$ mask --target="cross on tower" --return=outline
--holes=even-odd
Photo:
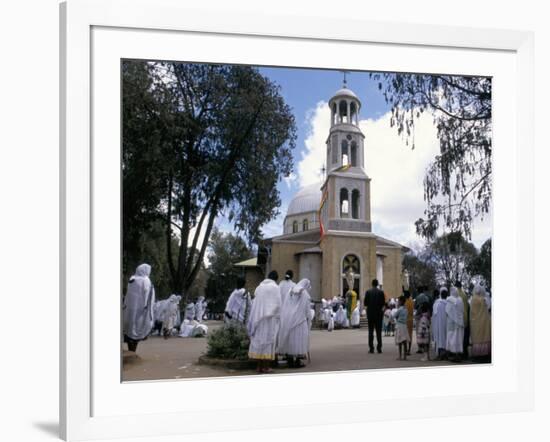
[[[342,72],[343,74],[343,87],[346,88],[347,88],[347,80],[346,76],[350,74],[349,71],[345,70],[343,70],[339,72]]]
[[[323,165],[319,171],[322,176],[323,180],[325,178],[326,174],[326,166],[324,163]]]

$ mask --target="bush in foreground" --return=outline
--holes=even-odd
[[[230,322],[209,334],[207,338],[207,350],[206,355],[211,358],[244,360],[248,359],[249,340],[246,328],[244,325],[238,322]]]

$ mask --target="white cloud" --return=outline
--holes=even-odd
[[[288,177],[283,177],[282,179],[285,183],[289,189],[290,189],[293,183],[297,180],[297,176],[295,173],[291,172]]]
[[[423,186],[424,175],[429,164],[439,152],[439,144],[431,115],[423,114],[415,123],[415,150],[412,149],[390,124],[391,113],[387,113],[378,119],[361,121],[360,126],[365,136],[365,168],[371,179],[371,200],[372,220],[376,233],[405,244],[411,244],[419,241],[415,231],[414,221],[423,215],[425,206]]]
[[[391,113],[387,113],[379,118],[360,121],[360,126],[365,136],[365,169],[371,180],[371,214],[374,232],[382,236],[409,246],[418,246],[420,240],[415,231],[414,222],[424,215],[425,204],[423,186],[423,181],[427,167],[440,150],[431,114],[423,113],[415,123],[415,131],[414,135],[415,149],[405,143],[405,139],[398,135],[396,128],[390,126]],[[308,113],[308,119],[310,130],[305,141],[305,148],[297,168],[301,187],[318,182],[320,178],[319,171],[326,162],[326,141],[330,128],[330,112],[326,102],[319,102],[313,110]],[[482,222],[478,219],[474,224],[473,241],[478,246],[491,235],[491,216]]]
[[[279,209],[279,215],[261,228],[264,238],[269,238],[283,234],[283,229],[284,219],[286,215],[288,209],[288,205],[283,204]]]
[[[330,128],[330,110],[327,102],[321,101],[316,106],[316,108],[309,111],[306,117],[310,126],[310,129],[305,141],[305,148],[302,154],[302,158],[298,164],[298,172],[300,187],[314,184],[322,180],[321,170],[325,164],[326,160],[326,140],[328,136]]]

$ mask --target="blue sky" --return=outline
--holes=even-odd
[[[365,170],[371,180],[371,215],[374,233],[416,249],[421,247],[422,241],[415,233],[414,222],[422,216],[425,208],[423,184],[426,168],[440,151],[432,116],[425,112],[415,124],[415,151],[405,144],[404,140],[390,124],[390,109],[378,87],[378,81],[369,78],[369,72],[353,72],[347,74],[347,86],[356,93],[362,103],[359,125],[365,136]],[[282,234],[283,222],[287,207],[293,196],[301,187],[321,181],[321,169],[325,163],[326,153],[325,143],[330,127],[330,113],[327,102],[343,84],[343,72],[335,70],[329,70],[261,67],[260,72],[280,86],[282,95],[294,114],[297,127],[297,140],[294,152],[294,171],[291,178],[279,182],[278,187],[282,202],[279,216],[263,227],[264,236],[269,237]],[[478,248],[491,234],[491,216],[484,220],[474,222],[472,240]],[[233,231],[227,220],[221,219],[216,223],[222,231]]]
[[[281,86],[281,93],[287,103],[293,110],[297,126],[297,141],[294,156],[295,160],[299,160],[304,149],[304,144],[308,133],[311,129],[310,116],[317,104],[322,101],[327,102],[343,84],[343,75],[342,71],[312,69],[282,68],[260,68],[261,73]],[[379,90],[377,81],[370,79],[368,72],[352,72],[347,74],[347,83],[349,88],[356,92],[362,102],[361,118],[378,118],[390,109]],[[294,181],[290,188],[282,182],[279,186],[283,202],[283,206],[289,202],[293,195],[300,188],[299,181]]]

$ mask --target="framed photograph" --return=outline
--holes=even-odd
[[[60,5],[61,25],[61,430],[65,440],[147,436],[325,424],[372,420],[529,410],[533,402],[533,297],[516,294],[533,292],[533,36],[526,32],[441,27],[275,15],[245,15],[229,10],[195,10],[171,1],[71,0]],[[339,386],[328,395],[325,385]],[[246,411],[246,425],[239,418]]]

